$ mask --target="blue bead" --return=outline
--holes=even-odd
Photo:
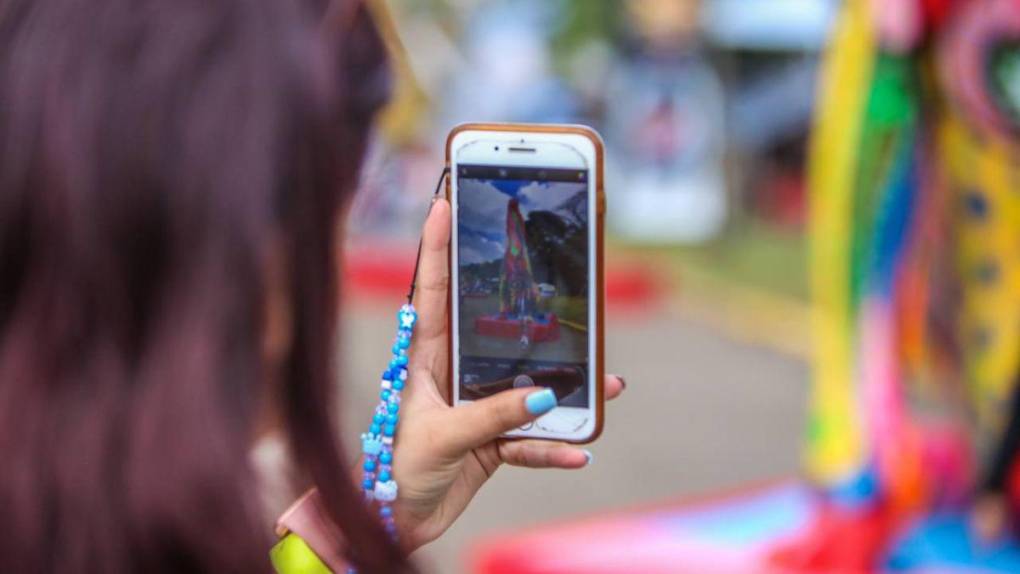
[[[385,418],[382,414],[378,413],[373,416],[373,423],[376,424],[381,424],[383,423]]]
[[[389,399],[390,395],[391,394],[389,390],[385,389],[381,391],[380,396],[383,401],[387,401]]]
[[[391,371],[395,369],[400,366],[398,363],[396,358],[392,358],[389,363],[389,367]]]
[[[394,435],[395,431],[395,425],[390,424],[386,424],[383,430],[384,435],[388,437],[392,437]]]
[[[372,459],[366,459],[363,466],[364,470],[370,472],[376,470],[376,462]]]
[[[398,366],[406,366],[408,363],[408,357],[404,355],[402,355],[395,358],[397,362]]]
[[[397,312],[398,326],[403,329],[408,329],[412,327],[416,321],[417,317],[416,313],[411,310],[405,310],[403,309]]]
[[[401,349],[405,349],[409,348],[410,342],[410,337],[404,336],[402,335],[398,337],[397,344]]]
[[[385,422],[388,424],[395,425],[398,421],[398,415],[396,414],[390,414],[385,417]]]
[[[392,374],[390,370],[387,370],[383,372],[382,377],[383,380],[392,380]]]
[[[387,451],[382,453],[379,457],[380,462],[384,464],[390,464],[392,461],[392,453]]]
[[[377,435],[381,432],[381,425],[379,424],[372,424],[369,430],[370,434]]]
[[[383,506],[385,507],[380,508],[380,513],[383,517],[387,517],[392,516],[392,508],[388,506]]]
[[[405,385],[404,381],[396,380],[391,383],[392,388],[398,391],[403,389]]]
[[[389,413],[393,413],[394,414],[398,412],[399,410],[399,404],[395,403],[389,403],[387,407]]]
[[[378,480],[381,482],[387,482],[391,479],[390,473],[386,471],[382,471],[378,476]]]
[[[392,347],[391,350],[394,355],[398,355],[399,356],[402,350],[403,349],[399,346],[400,345],[395,343]]]
[[[362,483],[362,485],[363,489],[368,490],[372,489],[374,485],[373,481],[369,479],[365,479]]]

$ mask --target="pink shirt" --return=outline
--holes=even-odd
[[[344,549],[342,534],[323,509],[317,489],[311,489],[290,506],[278,519],[276,525],[276,534],[283,538],[289,531],[302,538],[328,568],[334,572],[347,572],[348,565],[343,557]]]

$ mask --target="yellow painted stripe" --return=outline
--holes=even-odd
[[[842,480],[860,468],[864,459],[863,435],[854,386],[852,310],[849,291],[851,283],[852,195],[865,107],[869,95],[876,52],[875,39],[867,1],[851,0],[845,4],[825,60],[818,98],[819,104],[811,144],[809,177],[811,214],[810,221],[811,251],[812,328],[814,335],[814,383],[810,409],[812,430],[805,452],[805,464],[808,474],[817,481],[831,483]]]
[[[558,319],[559,323],[566,325],[572,328],[586,333],[588,329],[585,325],[575,322],[563,319]]]

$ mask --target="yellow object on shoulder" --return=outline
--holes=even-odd
[[[271,562],[277,574],[334,574],[330,570],[301,537],[293,533],[289,533],[273,546],[270,552]]]

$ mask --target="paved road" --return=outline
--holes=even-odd
[[[627,376],[628,392],[609,408],[605,434],[592,448],[595,462],[587,469],[572,472],[502,468],[446,536],[418,552],[417,557],[429,572],[464,573],[461,561],[464,550],[477,535],[521,528],[533,524],[705,491],[796,473],[806,397],[807,369],[803,362],[763,348],[737,343],[707,327],[665,312],[641,319],[610,312],[607,321],[607,368]],[[360,381],[345,397],[346,437],[356,436],[375,396],[379,371],[387,358],[394,314],[389,307],[359,305],[348,305],[344,365],[348,382]]]

